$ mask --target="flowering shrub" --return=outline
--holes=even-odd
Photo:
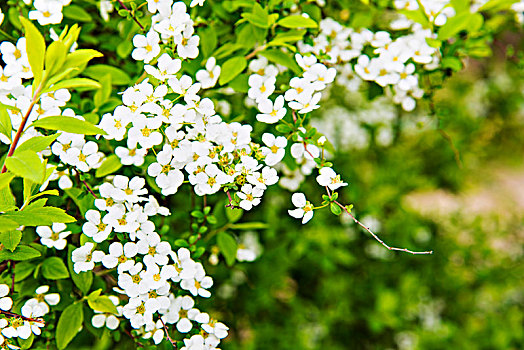
[[[249,230],[264,228],[272,222],[242,220],[246,211],[255,211],[262,201],[272,201],[267,189],[278,185],[290,191],[288,214],[306,224],[321,208],[328,208],[335,215],[346,215],[386,249],[418,255],[433,253],[390,246],[352,214],[352,206],[338,199],[349,182],[330,160],[339,145],[367,143],[353,138],[351,129],[361,127],[349,118],[326,115],[325,120],[339,118],[343,128],[312,119],[337,85],[348,93],[363,90],[391,110],[410,112],[420,107],[434,111],[433,95],[447,77],[460,70],[466,57],[482,58],[491,55],[490,42],[494,34],[522,19],[523,3],[514,1],[385,1],[373,6],[364,1],[342,6],[308,1],[107,1],[36,0],[32,1],[9,1],[2,8],[2,68],[0,80],[0,140],[4,144],[0,182],[0,249],[2,277],[0,288],[0,347],[5,348],[71,347],[78,333],[102,334],[97,329],[108,328],[115,343],[126,337],[143,347],[159,344],[182,349],[216,349],[230,329],[205,308],[212,304],[214,279],[205,270],[214,265],[256,260],[262,247]],[[310,200],[299,188],[314,171],[323,196]],[[392,143],[392,129],[386,125],[376,138],[385,145]],[[361,109],[360,121],[380,124],[384,120]],[[383,16],[388,20],[373,26],[372,16]]]

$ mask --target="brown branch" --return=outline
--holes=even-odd
[[[229,200],[229,204],[225,205],[225,207],[228,207],[232,209],[241,209],[241,207],[233,205],[232,202],[233,201],[230,193],[229,192],[229,191],[224,192],[227,194]]]
[[[177,345],[175,341],[170,337],[168,330],[164,322],[160,316],[160,320],[162,324],[166,334],[167,339],[169,340],[174,348],[175,349],[177,349]]]
[[[91,193],[91,194],[94,198],[98,198],[98,197],[90,187],[85,180],[81,180],[82,182],[86,187],[89,193]]]
[[[245,59],[248,60],[252,58],[260,51],[264,50],[266,48],[265,45],[263,45],[256,48],[250,53],[245,56]]]
[[[0,309],[0,314],[4,314],[6,317],[15,318],[19,318],[26,321],[40,323],[45,325],[45,321],[43,319],[37,318],[31,318],[20,315],[12,312],[6,311]]]
[[[12,260],[10,260],[10,266],[12,275],[12,279],[10,293],[12,294],[14,293],[15,279],[15,270],[16,262]]]
[[[364,225],[354,217],[348,209],[337,201],[334,201],[337,205],[347,213],[353,220],[356,223],[363,228],[370,234],[372,235],[375,240],[376,240],[386,248],[389,250],[394,251],[400,251],[408,253],[415,255],[422,255],[433,254],[433,251],[424,251],[420,252],[416,251],[412,251],[405,248],[402,248],[392,247],[388,245],[383,241],[374,233],[369,228]]]

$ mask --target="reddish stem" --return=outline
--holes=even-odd
[[[33,100],[25,116],[24,116],[11,145],[8,152],[6,159],[12,156],[14,153],[20,138],[22,134],[30,114],[33,108],[36,103],[36,99],[33,99]],[[4,173],[8,170],[7,169],[5,162],[4,163],[3,167],[0,173]]]

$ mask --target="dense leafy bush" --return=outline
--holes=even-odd
[[[469,185],[485,186],[477,174],[498,158],[497,168],[506,169],[522,146],[521,24],[524,2],[512,1],[274,1],[235,0],[231,1],[10,0],[1,4],[0,140],[2,152],[0,182],[0,347],[5,348],[141,348],[216,349],[221,342],[224,349],[469,348],[519,348],[523,341],[519,265],[522,217],[517,206],[508,206],[502,218],[493,210],[480,210],[470,202],[500,203],[492,197],[472,197],[465,192]],[[486,172],[485,176],[502,176],[501,172]]]

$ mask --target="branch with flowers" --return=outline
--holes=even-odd
[[[214,278],[207,273],[223,259],[228,266],[257,259],[257,249],[246,249],[244,241],[257,241],[247,232],[239,236],[231,232],[265,229],[269,223],[253,221],[240,222],[244,214],[262,205],[268,188],[279,186],[289,191],[295,208],[288,215],[308,223],[315,211],[328,207],[336,216],[344,212],[388,250],[417,254],[432,254],[389,246],[352,214],[352,206],[339,203],[338,189],[348,185],[332,168],[336,148],[311,123],[336,80],[372,87],[406,112],[414,110],[431,87],[424,78],[442,82],[450,71],[460,71],[463,57],[474,57],[486,47],[492,30],[484,27],[482,14],[494,8],[465,9],[446,6],[435,13],[418,2],[416,9],[396,9],[391,31],[355,27],[322,15],[321,6],[309,1],[244,1],[230,7],[227,2],[155,0],[117,1],[120,9],[113,15],[115,1],[86,2],[86,10],[70,0],[36,0],[31,4],[17,4],[21,17],[10,16],[3,25],[18,38],[16,43],[5,41],[0,44],[1,57],[5,65],[0,72],[0,140],[5,151],[0,178],[0,258],[12,262],[12,271],[3,271],[0,282],[14,281],[12,291],[7,284],[0,284],[0,348],[54,345],[57,349],[75,348],[83,335],[106,328],[113,332],[111,342],[120,343],[120,332],[140,347],[163,343],[179,349],[216,349],[230,329],[203,310],[201,300],[213,297]],[[327,191],[320,205],[314,206],[299,189],[316,168],[318,185]],[[54,331],[42,333],[42,318]],[[28,281],[33,282],[28,293],[21,285]],[[474,45],[459,34],[465,32],[472,37]]]

